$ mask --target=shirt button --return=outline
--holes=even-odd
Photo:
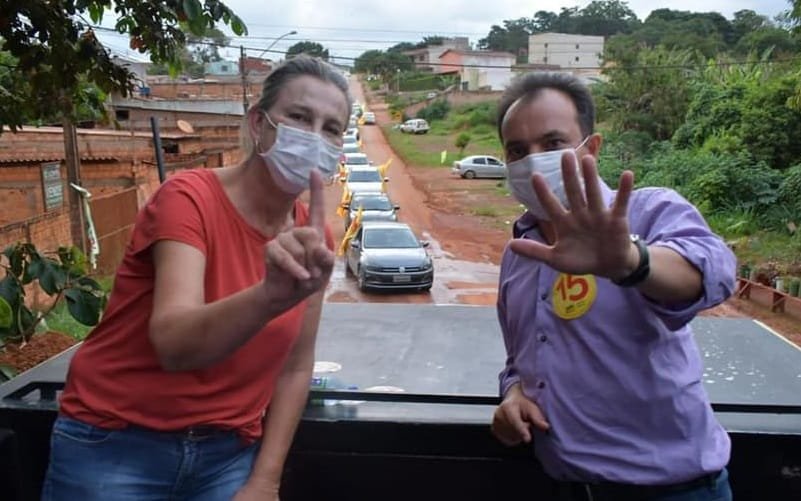
[[[544,301],[547,300],[548,294],[546,293],[542,293],[540,297],[542,298],[540,299]]]
[[[546,384],[544,381],[540,381],[537,383],[537,387],[540,389],[544,388]]]
[[[547,337],[546,335],[542,335],[539,337],[539,341],[544,343],[545,342],[547,341]]]

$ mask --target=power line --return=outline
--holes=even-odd
[[[787,62],[801,61],[801,55],[796,57],[784,58],[765,61],[740,61],[718,62],[713,63],[703,62],[692,64],[640,65],[600,68],[596,66],[572,66],[564,68],[554,68],[554,71],[561,70],[593,70],[626,71],[662,69],[696,69],[711,66],[725,67],[729,66],[766,65]],[[472,68],[495,69],[508,69],[510,66],[500,65],[466,64],[431,62],[422,62],[408,61],[415,66],[422,67]],[[259,51],[285,55],[289,52],[273,49],[265,50],[260,47],[253,47],[240,45],[224,44],[206,41],[199,41],[192,44],[235,49],[242,48],[246,50]],[[355,61],[359,58],[342,56],[333,56],[336,60]],[[537,66],[541,63],[524,63],[520,65],[516,64],[513,66],[522,67],[531,64]],[[104,30],[117,31],[110,28],[103,28]]]
[[[383,33],[399,33],[422,34],[426,36],[436,36],[436,34],[444,34],[460,36],[473,35],[484,35],[483,33],[473,32],[449,32],[436,30],[436,33],[429,30],[401,30],[391,29],[369,28],[345,27],[326,27],[287,25],[276,25],[266,24],[246,23],[250,27],[289,28],[300,30],[313,30],[336,31],[357,31]]]

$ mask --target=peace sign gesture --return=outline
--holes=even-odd
[[[272,303],[281,311],[285,311],[326,285],[330,276],[335,258],[334,253],[326,246],[325,229],[325,213],[322,175],[316,169],[311,173],[310,186],[309,218],[306,226],[292,228],[278,235],[265,246],[266,275],[263,284]]]
[[[639,261],[638,251],[631,241],[627,217],[629,199],[633,188],[633,173],[627,170],[621,175],[617,195],[610,208],[604,202],[597,171],[595,158],[588,154],[581,159],[581,169],[585,183],[584,194],[582,190],[575,155],[567,153],[562,156],[562,176],[570,209],[566,209],[548,187],[543,177],[536,173],[532,178],[532,185],[553,226],[556,238],[552,246],[526,239],[515,239],[510,244],[511,249],[517,253],[544,262],[558,271],[575,275],[588,274],[615,279],[623,278],[636,268]]]

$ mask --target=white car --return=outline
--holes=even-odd
[[[401,132],[407,133],[418,134],[424,134],[428,132],[430,127],[427,121],[423,119],[410,119],[403,123],[400,127]]]
[[[368,167],[372,164],[368,159],[367,155],[358,151],[357,153],[345,153],[343,163],[348,172],[353,168]]]
[[[347,176],[344,181],[347,189],[352,195],[359,193],[369,192],[376,193],[383,192],[385,184],[390,180],[387,178],[382,178],[380,173],[376,167],[362,166],[364,167],[354,167],[348,171]]]
[[[464,158],[453,163],[452,173],[466,179],[483,178],[505,178],[507,174],[506,166],[503,162],[493,156],[483,155],[472,155]]]
[[[365,112],[363,115],[363,120],[364,124],[368,125],[372,125],[376,124],[376,120],[375,113],[373,112]]]

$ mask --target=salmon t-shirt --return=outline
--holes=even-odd
[[[61,412],[70,417],[99,427],[117,429],[132,425],[163,431],[171,431],[199,425],[211,425],[236,431],[248,441],[256,440],[261,434],[263,412],[269,403],[279,374],[300,331],[306,305],[304,301],[272,320],[245,344],[222,361],[203,369],[170,373],[162,368],[149,338],[149,323],[152,307],[155,272],[151,253],[153,244],[160,240],[174,240],[193,246],[202,252],[206,259],[204,283],[206,302],[213,302],[256,284],[265,277],[264,246],[270,240],[245,221],[231,202],[214,172],[210,170],[189,170],[169,178],[138,213],[131,240],[117,272],[110,300],[102,320],[79,348],[72,359],[60,405]],[[294,206],[295,226],[306,225],[308,208],[298,200]],[[327,244],[334,248],[330,230],[326,228]]]

